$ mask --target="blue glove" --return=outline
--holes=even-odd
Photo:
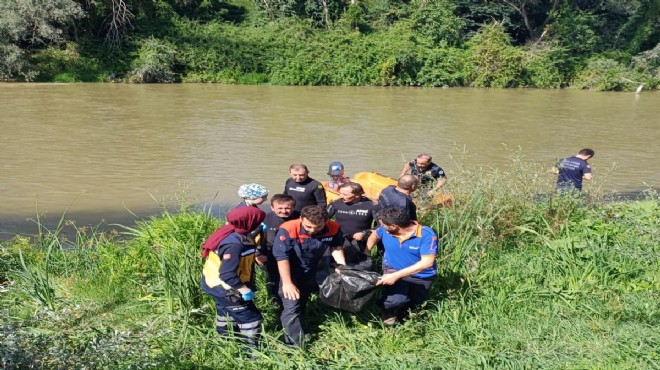
[[[242,293],[241,296],[244,301],[249,301],[253,300],[253,299],[255,295],[254,291],[250,290],[250,291],[246,293]]]

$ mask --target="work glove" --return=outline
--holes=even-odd
[[[249,301],[253,300],[255,295],[254,291],[251,290],[246,293],[242,293],[241,296],[244,301]]]

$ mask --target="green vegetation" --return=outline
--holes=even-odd
[[[477,368],[510,369],[657,368],[660,361],[657,350],[659,344],[660,258],[660,199],[652,191],[644,201],[605,203],[598,189],[589,189],[589,198],[564,196],[539,198],[537,191],[550,191],[553,177],[537,165],[523,161],[518,153],[512,153],[508,167],[500,170],[460,169],[446,188],[455,198],[454,207],[429,210],[421,220],[439,231],[442,241],[439,278],[432,289],[432,300],[410,320],[394,328],[383,327],[378,320],[379,309],[373,303],[358,315],[337,311],[313,302],[307,314],[316,330],[305,352],[282,345],[277,315],[267,303],[261,273],[258,277],[257,305],[264,310],[266,334],[259,350],[248,357],[236,341],[220,338],[214,331],[215,310],[211,299],[197,286],[202,264],[198,256],[201,241],[220,224],[208,213],[183,205],[177,213],[166,212],[123,229],[123,235],[78,228],[74,239],[63,238],[60,225],[54,230],[43,229],[33,238],[20,237],[0,243],[0,362],[3,368],[127,368],[178,369],[182,368],[273,369],[432,369]]]
[[[0,3],[0,80],[77,82],[82,81],[122,81],[139,83],[204,82],[251,84],[300,85],[451,86],[557,88],[568,87],[597,90],[634,90],[643,83],[646,90],[660,88],[660,0],[349,0],[7,0]]]

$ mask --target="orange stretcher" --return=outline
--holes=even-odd
[[[351,179],[351,181],[358,183],[363,187],[366,197],[372,200],[377,200],[382,190],[391,185],[396,186],[397,180],[393,178],[382,175],[376,172],[358,172]],[[449,195],[438,193],[435,197],[435,204],[439,206],[447,206],[451,205],[453,198]],[[339,195],[338,191],[330,189],[326,180],[321,184],[323,184],[328,204],[334,200],[339,199]]]

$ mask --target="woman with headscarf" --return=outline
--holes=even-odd
[[[261,331],[262,315],[253,302],[254,294],[254,277],[255,245],[246,237],[250,232],[258,228],[265,218],[265,213],[260,209],[253,207],[241,207],[231,210],[227,215],[227,224],[218,229],[207,239],[202,247],[202,256],[205,260],[201,282],[201,288],[215,298],[217,312],[216,329],[220,335],[227,336],[230,331],[230,326],[235,327],[248,345],[255,346]]]

